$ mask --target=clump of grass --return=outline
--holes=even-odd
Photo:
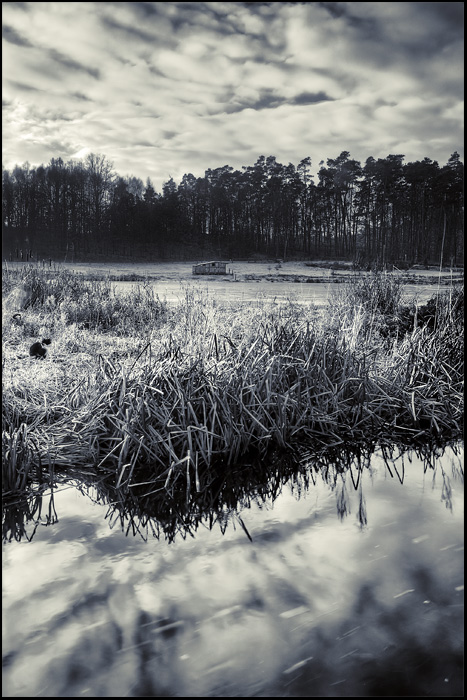
[[[3,270],[2,279],[2,290],[3,294],[10,292],[15,286],[23,284],[27,286],[30,291],[29,306],[42,306],[49,298],[49,303],[58,304],[65,298],[78,299],[86,286],[83,276],[70,270],[58,267],[52,270],[35,265],[28,265],[15,268],[7,268]]]
[[[33,312],[23,311],[23,318],[19,325],[24,329],[26,335],[36,335],[37,320],[45,315],[52,321],[53,330],[59,321],[63,325],[76,324],[90,330],[113,331],[123,336],[131,334],[161,322],[166,315],[167,306],[155,293],[150,284],[137,284],[126,294],[115,294],[110,278],[86,280],[82,274],[58,267],[53,271],[36,266],[25,266],[20,268],[4,270],[3,279],[3,293],[7,295],[16,285],[25,284],[30,292],[28,309]]]
[[[78,300],[66,296],[60,304],[59,308],[61,320],[66,324],[78,324],[88,329],[95,329],[103,332],[112,330],[122,335],[128,335],[159,323],[164,317],[166,313],[166,306],[158,297],[149,285],[138,285],[131,292],[124,294],[116,294],[111,291],[110,284],[103,287],[96,285],[83,290]]]
[[[339,288],[334,295],[339,305],[357,308],[362,307],[371,309],[373,313],[378,313],[384,316],[392,316],[396,315],[400,306],[403,290],[403,284],[399,278],[387,273],[373,273],[367,276],[351,278],[344,288]]]

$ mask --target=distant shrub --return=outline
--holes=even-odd
[[[126,294],[115,294],[110,279],[106,278],[86,280],[82,274],[66,269],[51,271],[37,267],[26,266],[15,270],[4,271],[3,280],[5,294],[21,284],[27,284],[30,291],[30,302],[29,306],[39,311],[49,312],[58,311],[63,324],[82,324],[84,328],[104,331],[112,329],[124,334],[158,323],[166,312],[166,304],[159,299],[149,284],[139,284]]]
[[[72,296],[66,296],[59,305],[61,319],[65,324],[74,323],[89,329],[94,329],[104,331],[112,329],[122,334],[130,334],[134,331],[149,327],[154,327],[165,317],[167,310],[166,304],[159,299],[150,286],[139,286],[127,294],[112,294],[106,286],[102,289],[96,288],[92,290],[84,289],[78,300]]]
[[[391,275],[384,273],[374,273],[363,278],[351,278],[344,292],[344,296],[346,304],[355,305],[363,305],[366,310],[379,313],[385,315],[393,315],[397,313],[401,300],[403,288],[402,282],[397,278]]]

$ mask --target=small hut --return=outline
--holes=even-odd
[[[198,263],[192,266],[192,273],[195,275],[224,275],[233,274],[232,271],[227,269],[227,262],[217,261],[213,261],[209,262]]]

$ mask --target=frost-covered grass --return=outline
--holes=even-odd
[[[423,309],[401,305],[401,285],[385,274],[339,286],[328,307],[318,313],[313,307],[291,302],[278,306],[265,300],[253,305],[219,304],[213,296],[187,290],[184,299],[171,308],[157,298],[148,284],[135,287],[128,295],[115,295],[107,281],[86,282],[82,276],[65,270],[49,278],[45,270],[5,275],[4,295],[21,282],[32,289],[31,303],[18,320],[3,314],[3,492],[22,490],[62,469],[75,468],[111,475],[116,485],[127,489],[143,481],[170,492],[182,484],[187,493],[206,489],[212,468],[230,470],[246,458],[259,461],[274,449],[292,450],[304,445],[318,451],[353,444],[422,444],[460,438],[463,425],[463,288],[445,290]],[[28,344],[42,337],[53,338],[44,361],[28,358]]]

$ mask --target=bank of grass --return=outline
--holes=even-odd
[[[170,495],[181,488],[187,495],[207,489],[216,470],[233,470],[240,462],[265,460],[272,450],[292,451],[304,446],[319,452],[357,444],[427,444],[460,439],[462,429],[463,407],[463,289],[453,289],[434,295],[429,322],[415,305],[403,306],[400,286],[390,275],[375,275],[340,287],[324,311],[294,303],[278,305],[260,300],[256,305],[220,305],[214,297],[187,291],[184,299],[172,308],[156,297],[148,285],[137,286],[127,295],[114,295],[109,282],[89,283],[69,271],[51,281],[37,268],[33,288],[41,290],[19,320],[3,319],[3,493],[20,491],[51,478],[57,471],[69,469],[98,472],[110,478],[119,489],[164,489]],[[46,360],[28,358],[28,345],[39,337],[53,338]],[[7,277],[5,291],[19,281]]]

